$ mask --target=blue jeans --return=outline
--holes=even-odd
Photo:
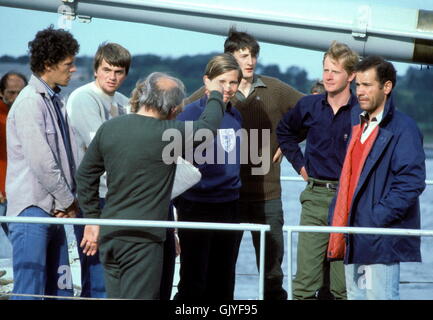
[[[6,215],[7,205],[7,201],[3,202],[5,203],[0,203],[0,216],[4,216]],[[7,236],[9,232],[7,223],[1,223],[1,227],[2,227],[6,235]]]
[[[9,223],[9,238],[12,244],[13,252],[13,264],[14,284],[13,293],[18,294],[54,295],[59,296],[73,296],[73,290],[71,273],[69,262],[67,241],[65,231],[63,225],[45,224],[15,223]],[[35,206],[24,209],[19,215],[21,217],[49,217],[56,219],[43,210]],[[27,300],[40,299],[42,298],[30,297],[13,296],[12,299],[17,300]]]
[[[400,263],[395,263],[393,264],[373,264],[369,265],[353,264],[345,265],[345,272],[347,292],[347,298],[350,300],[399,300]]]
[[[99,259],[99,250],[95,256],[88,256],[83,253],[80,244],[82,240],[85,226],[83,225],[74,225],[74,231],[77,243],[77,248],[79,256],[81,267],[81,297],[105,298],[107,296],[106,294],[104,278],[104,270],[102,265]],[[105,199],[100,198],[100,205],[101,209],[105,206]],[[82,217],[82,213],[80,212],[78,217]]]

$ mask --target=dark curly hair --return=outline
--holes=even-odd
[[[60,29],[55,30],[53,25],[50,25],[49,27],[37,33],[34,40],[29,42],[28,45],[30,57],[30,65],[32,72],[38,75],[44,73],[46,65],[53,66],[70,56],[75,56],[79,50],[79,45],[77,41],[70,32]]]

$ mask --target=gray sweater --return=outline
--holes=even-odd
[[[68,98],[66,107],[78,146],[78,157],[77,162],[80,163],[96,132],[101,125],[106,121],[118,115],[126,114],[126,110],[128,103],[128,98],[117,91],[113,96],[108,95],[96,86],[95,82],[91,82],[74,90]],[[100,197],[105,198],[107,187],[106,176],[102,175],[100,185]]]

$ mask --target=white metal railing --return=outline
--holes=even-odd
[[[90,225],[120,226],[127,227],[148,227],[171,228],[199,229],[233,231],[256,231],[260,232],[260,245],[259,268],[259,300],[263,300],[264,296],[264,267],[265,245],[265,232],[270,230],[270,225],[253,224],[239,223],[241,224],[229,223],[216,223],[194,222],[170,221],[136,220],[108,219],[65,218],[60,218],[24,217],[1,217],[0,219],[0,223],[22,223],[45,224]]]
[[[252,224],[208,223],[200,222],[162,221],[140,220],[102,219],[70,218],[64,219],[24,217],[4,217],[0,216],[0,223],[5,222],[34,223],[80,225],[103,225],[133,227],[149,227],[172,228],[198,229],[217,230],[240,231],[256,231],[260,232],[259,280],[259,299],[263,301],[264,293],[264,267],[265,245],[265,232],[270,230],[270,225]],[[342,233],[374,234],[393,235],[422,236],[433,237],[433,230],[401,229],[373,228],[347,227],[311,226],[284,226],[283,231],[288,232],[287,243],[288,271],[288,299],[293,300],[292,291],[292,236],[294,232]],[[281,181],[305,182],[302,177],[296,176],[281,176]],[[433,185],[433,180],[425,180],[426,185]]]
[[[292,236],[293,232],[307,232],[330,233],[335,233],[368,234],[395,235],[414,236],[422,236],[433,237],[433,230],[405,229],[374,228],[356,227],[340,227],[318,226],[283,226],[283,231],[288,231],[287,244],[287,257],[288,265],[287,269],[288,275],[288,299],[291,300],[293,299],[292,292]]]
[[[293,232],[308,232],[331,233],[347,233],[370,234],[396,235],[419,236],[424,236],[433,237],[433,230],[402,229],[375,228],[353,227],[340,227],[318,226],[284,226],[282,230],[288,232],[287,242],[288,268],[288,299],[293,300],[292,291],[292,236]],[[298,176],[281,176],[281,181],[288,181],[305,182],[303,178]],[[433,185],[433,180],[425,180],[426,185]]]

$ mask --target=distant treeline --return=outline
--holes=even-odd
[[[142,79],[151,72],[158,71],[166,72],[174,76],[179,78],[184,82],[189,94],[202,86],[202,78],[205,67],[210,58],[217,53],[211,53],[207,54],[184,56],[178,58],[164,57],[148,54],[134,56],[129,74],[119,91],[129,96],[135,85],[138,80]],[[433,142],[433,69],[409,68],[405,75],[399,75],[394,94],[394,98],[398,108],[415,119],[423,132],[427,141]],[[317,79],[309,79],[308,74],[305,70],[296,66],[292,66],[282,72],[278,65],[266,65],[258,64],[257,69],[257,73],[275,77],[287,83],[302,92],[308,93],[312,85]],[[88,72],[89,78],[91,78],[93,73],[93,57],[82,57],[76,59],[77,66],[83,68]],[[1,56],[0,63],[16,63],[27,64],[29,59],[28,56],[13,57],[9,56]]]
[[[429,143],[433,143],[433,69],[422,68],[424,69],[410,67],[407,71],[405,75],[398,77],[395,92],[395,99],[398,109],[414,118],[417,122],[425,137],[425,141]]]
[[[138,80],[142,79],[150,73],[156,71],[166,72],[181,79],[184,83],[189,94],[193,92],[204,84],[202,79],[205,67],[210,58],[218,53],[205,54],[189,56],[183,56],[178,58],[162,57],[150,54],[144,55],[134,55],[129,74],[119,91],[126,95],[130,94]],[[258,64],[257,68],[257,72],[278,78],[303,92],[308,92],[311,86],[313,81],[308,79],[308,75],[306,71],[298,67],[294,66],[287,69],[285,73],[282,73],[277,65],[264,65]],[[76,65],[87,70],[90,77],[93,73],[93,57],[76,57]],[[29,60],[28,56],[13,57],[5,55],[0,58],[0,63],[13,63],[28,64]]]

